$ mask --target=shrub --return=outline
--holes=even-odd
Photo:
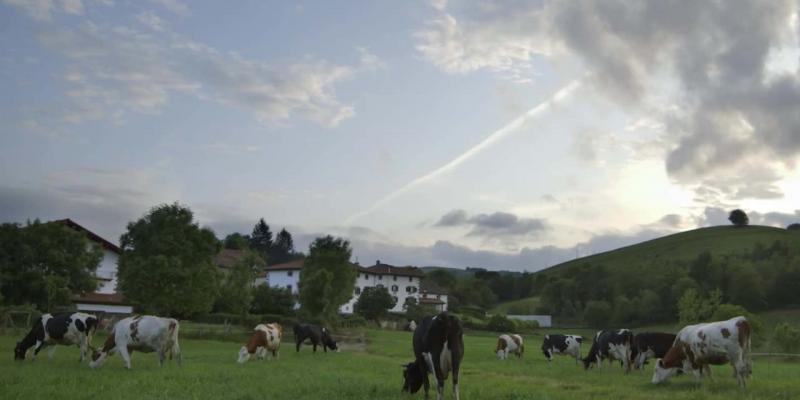
[[[514,322],[503,315],[499,314],[494,314],[489,320],[487,325],[488,329],[497,332],[513,332],[516,330],[516,326]]]
[[[786,322],[776,325],[773,335],[773,342],[775,346],[782,351],[788,353],[796,353],[800,348],[800,329],[789,326]]]
[[[531,321],[513,320],[516,326],[515,332],[521,332],[519,333],[525,332],[525,333],[534,331],[540,328],[538,321],[533,320]]]

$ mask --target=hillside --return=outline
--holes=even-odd
[[[620,272],[636,265],[671,262],[688,262],[697,258],[699,254],[708,251],[715,257],[726,256],[740,256],[750,253],[756,244],[760,243],[767,247],[776,241],[784,242],[793,250],[800,251],[800,232],[765,226],[750,226],[743,228],[737,228],[733,226],[716,226],[688,231],[670,235],[633,245],[569,261],[538,271],[539,274],[548,274],[561,271],[573,266],[586,264],[603,265]]]

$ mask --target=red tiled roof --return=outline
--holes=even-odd
[[[246,255],[246,250],[222,249],[214,258],[215,265],[222,268],[232,268],[238,262]]]
[[[365,268],[366,271],[372,273],[379,274],[410,276],[422,277],[424,276],[424,272],[418,268],[410,266],[402,267],[398,267],[386,264],[379,264]]]
[[[85,233],[89,239],[100,244],[104,248],[119,254],[121,253],[121,249],[116,245],[107,240],[92,232],[68,218],[54,221],[56,223],[65,225],[75,230]]]
[[[304,262],[304,258],[299,259],[279,264],[267,266],[265,269],[267,271],[272,271],[293,270],[299,270],[303,268]]]
[[[432,298],[426,298],[422,297],[418,300],[420,304],[434,304],[436,305],[445,304],[443,300]]]
[[[130,305],[125,298],[121,293],[114,293],[108,294],[92,292],[93,293],[86,293],[82,295],[73,297],[72,301],[76,303],[101,304],[128,305]]]

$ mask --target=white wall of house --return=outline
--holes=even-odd
[[[298,286],[301,270],[280,270],[278,271],[267,271],[266,280],[270,287],[289,288],[291,289],[292,294],[298,294],[299,292]]]
[[[396,312],[404,312],[403,306],[407,297],[418,298],[420,278],[398,275],[393,275],[359,272],[356,282],[353,296],[350,301],[346,303],[340,308],[340,312],[346,314],[353,314],[356,301],[365,288],[381,286],[385,287],[391,295],[397,298],[396,305],[389,311]]]
[[[100,312],[120,314],[131,314],[133,311],[132,306],[122,305],[110,305],[98,304],[76,303],[77,310],[87,312]]]
[[[116,292],[118,260],[119,258],[118,254],[107,249],[103,249],[103,257],[94,275],[98,278],[99,284],[96,293],[111,294]]]

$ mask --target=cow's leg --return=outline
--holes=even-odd
[[[171,355],[175,357],[176,362],[179,367],[182,365],[182,356],[180,347],[178,342],[177,340],[172,343],[171,350]]]
[[[296,352],[299,352],[302,341],[303,340],[297,339],[296,340]]]
[[[128,349],[126,345],[120,345],[122,346],[118,346],[118,352],[121,358],[122,358],[126,369],[131,369],[131,356]]]
[[[164,362],[166,358],[166,351],[162,349],[158,351],[159,365],[161,367],[163,367]]]
[[[455,400],[460,400],[459,389],[460,362],[458,355],[453,355],[451,359],[452,369],[453,384],[453,388]]]
[[[46,346],[45,342],[37,340],[36,345],[35,343],[32,359],[34,360],[37,358],[36,357],[41,350]]]
[[[50,346],[50,348],[48,351],[48,360],[52,360],[53,357],[57,346]]]
[[[430,384],[428,374],[428,372],[424,368],[422,369],[424,376],[423,382],[424,394],[424,398],[427,400],[429,397],[429,392]]]
[[[82,335],[82,336],[79,343],[80,349],[80,358],[79,362],[81,362],[82,363],[87,355],[88,347],[88,339],[87,335]]]

